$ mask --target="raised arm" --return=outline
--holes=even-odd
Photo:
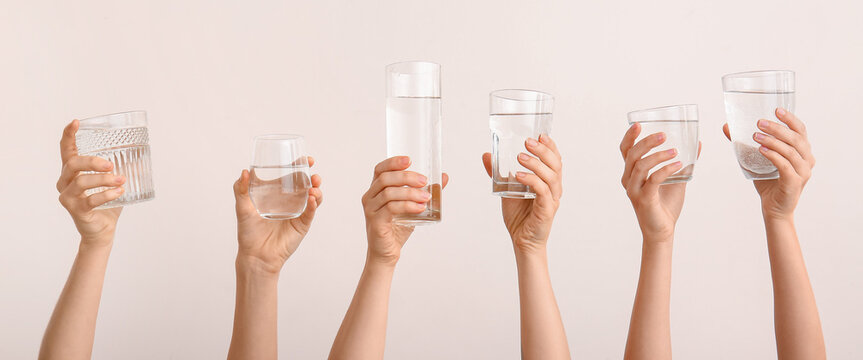
[[[524,146],[531,154],[523,153],[518,156],[519,163],[534,173],[518,172],[516,176],[517,181],[532,188],[536,194],[536,199],[515,199],[503,198],[501,203],[504,222],[512,238],[518,273],[521,331],[522,359],[570,359],[569,348],[563,324],[550,279],[546,246],[555,214],[559,206],[562,189],[562,166],[561,157],[555,144],[549,136],[543,135],[537,140],[527,139]],[[487,172],[491,177],[491,153],[484,153],[482,160]]]
[[[423,175],[405,170],[410,166],[410,159],[405,156],[396,156],[383,161],[376,166],[371,186],[361,199],[365,214],[368,247],[365,265],[353,298],[334,341],[329,357],[331,359],[382,359],[384,355],[389,295],[394,271],[400,256],[400,251],[414,228],[393,224],[393,217],[402,214],[421,213],[425,208],[425,203],[431,198],[431,194],[422,189],[428,181]],[[444,173],[442,186],[446,187],[448,176]]]
[[[675,225],[682,209],[686,183],[660,185],[666,178],[681,169],[681,162],[675,162],[664,166],[649,176],[649,171],[661,163],[673,159],[677,154],[677,149],[672,149],[645,156],[649,151],[665,142],[666,138],[664,133],[651,134],[635,144],[635,140],[641,132],[641,127],[636,122],[626,133],[620,146],[621,153],[625,161],[624,173],[621,180],[634,209],[643,235],[641,268],[624,355],[624,359],[671,359],[670,301],[672,249]]]
[[[38,359],[91,359],[97,316],[107,264],[114,237],[115,229],[122,208],[93,210],[98,206],[122,196],[125,177],[110,174],[85,172],[106,172],[112,170],[113,164],[107,160],[98,157],[78,156],[75,137],[80,122],[73,120],[64,130],[60,144],[63,167],[56,187],[60,194],[59,201],[71,215],[81,238],[77,254],[68,278],[44,334]],[[87,196],[85,190],[99,187],[113,187],[108,190]]]
[[[759,120],[758,128],[765,133],[753,133],[754,140],[762,145],[758,150],[778,168],[780,179],[753,181],[761,199],[774,292],[774,320],[778,359],[826,359],[826,351],[818,311],[794,225],[794,210],[804,187],[811,175],[815,162],[804,124],[793,114],[779,107],[775,112],[778,119],[789,127],[765,120]],[[724,129],[728,137],[727,124]]]
[[[248,170],[243,170],[240,177],[234,185],[238,233],[238,252],[235,264],[236,268],[236,300],[233,333],[227,359],[277,359],[277,299],[279,274],[283,265],[296,250],[310,228],[317,209],[323,200],[323,196],[320,186],[322,181],[319,175],[312,175],[311,180],[312,187],[308,192],[306,210],[297,218],[286,220],[270,220],[260,217],[250,199],[249,193],[250,175]],[[314,159],[309,157],[308,161],[310,166],[314,166]]]

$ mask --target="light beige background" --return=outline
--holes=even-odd
[[[634,214],[619,182],[622,164],[617,148],[627,111],[660,105],[699,103],[704,148],[678,226],[674,259],[672,317],[674,356],[683,359],[775,358],[770,274],[758,200],[751,183],[745,181],[720,130],[724,117],[720,78],[725,73],[757,69],[794,69],[798,76],[798,114],[807,122],[818,164],[797,211],[798,228],[823,322],[829,356],[834,359],[863,358],[859,337],[863,302],[860,221],[863,216],[859,149],[863,90],[863,9],[859,2],[769,1],[489,1],[265,2],[235,1],[55,2],[6,0],[0,13],[0,100],[2,175],[0,218],[0,359],[35,358],[41,336],[75,254],[78,239],[70,219],[58,203],[54,184],[59,173],[58,139],[69,119],[144,108],[149,114],[157,199],[123,211],[105,285],[93,357],[103,359],[216,359],[226,355],[231,331],[234,296],[235,224],[231,184],[249,162],[252,136],[269,132],[304,133],[324,181],[325,202],[310,234],[284,268],[280,282],[279,343],[281,358],[324,359],[352,295],[363,264],[365,243],[360,197],[369,183],[372,167],[385,156],[384,65],[419,58],[439,62],[443,68],[444,166],[453,179],[444,194],[444,222],[418,230],[406,245],[392,288],[386,356],[391,359],[518,359],[519,347],[517,283],[511,246],[479,157],[490,148],[487,93],[509,87],[540,89],[556,96],[553,137],[559,142],[565,164],[565,192],[549,247],[552,277],[574,357],[585,359],[621,358],[638,272],[641,240]]]

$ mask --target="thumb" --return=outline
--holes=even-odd
[[[445,188],[447,185],[449,181],[449,177],[447,173],[442,173],[442,188]]]
[[[724,124],[722,129],[725,136],[728,140],[732,140],[730,138],[730,134],[728,124],[726,124],[728,123]]]
[[[483,164],[487,173],[489,177],[492,177],[491,155],[492,154],[487,152],[482,155],[482,158]]]

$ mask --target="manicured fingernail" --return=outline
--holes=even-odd
[[[518,171],[516,175],[518,178],[522,178],[526,177],[527,174],[523,172]]]
[[[538,142],[532,138],[528,138],[527,141],[528,146],[533,147],[534,147],[538,145]]]
[[[425,209],[426,205],[422,203],[414,203],[414,207],[418,209]]]
[[[664,141],[666,137],[666,134],[661,132],[659,134],[658,132],[657,139],[659,141]]]
[[[675,167],[682,166],[682,162],[680,161],[676,161],[678,162],[674,162],[672,165]]]
[[[430,198],[432,197],[431,193],[430,193],[426,191],[425,190],[423,195],[426,200],[432,199]]]
[[[786,110],[784,108],[780,107],[778,109],[777,107],[776,113],[780,116],[784,116],[786,114]]]
[[[523,153],[521,153],[518,155],[518,159],[524,161],[530,160],[528,159],[531,158],[527,155]]]
[[[120,184],[124,182],[125,178],[124,176],[116,176],[114,179],[115,183]]]
[[[769,126],[769,122],[767,120],[761,119],[759,121],[758,119],[758,124],[757,124],[759,128],[764,129],[765,129]]]
[[[547,144],[549,141],[548,136],[547,134],[543,134],[539,136],[539,141],[545,144]]]
[[[426,184],[428,180],[427,181],[427,177],[423,175],[419,175],[418,181],[419,180],[422,184]]]
[[[124,188],[122,187],[118,187],[113,190],[118,194],[122,194],[124,192]]]
[[[764,146],[759,147],[759,149],[760,152],[765,154],[768,153],[769,149]]]
[[[107,162],[102,165],[102,168],[106,170],[110,170],[112,168],[113,164],[111,162]]]
[[[677,153],[677,149],[672,148],[672,149],[667,150],[666,152],[670,155],[676,155]]]
[[[402,157],[400,161],[400,164],[404,165],[408,165],[410,162],[410,161],[409,157]]]

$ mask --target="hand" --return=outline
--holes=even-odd
[[[55,188],[60,192],[59,201],[65,207],[72,217],[78,231],[82,237],[81,241],[82,245],[96,245],[103,246],[112,244],[117,221],[122,209],[118,207],[95,211],[96,207],[118,198],[124,193],[122,185],[126,181],[125,177],[107,173],[113,169],[113,164],[109,161],[99,157],[78,155],[75,135],[79,127],[79,120],[74,120],[65,127],[60,143],[61,156],[63,167]],[[113,187],[107,190],[87,196],[85,190],[100,187]],[[97,173],[81,173],[83,172],[99,172]]]
[[[405,171],[411,164],[410,158],[406,156],[396,156],[382,161],[375,167],[373,179],[369,189],[362,197],[368,239],[369,253],[367,257],[371,260],[393,265],[398,261],[401,249],[415,227],[398,225],[392,222],[395,216],[409,214],[418,214],[425,210],[426,204],[431,198],[431,194],[422,188],[426,186],[428,179],[421,174],[410,171]],[[442,189],[448,184],[448,176],[445,172],[442,177]]]
[[[253,270],[259,270],[269,274],[278,274],[286,260],[291,256],[309,230],[317,209],[323,201],[323,195],[320,187],[322,180],[320,176],[316,174],[311,177],[312,188],[309,189],[306,208],[299,217],[287,220],[271,220],[261,217],[252,203],[249,195],[250,175],[249,170],[243,170],[240,177],[233,186],[236,203],[236,208],[238,231],[238,245],[237,266],[251,266]],[[315,162],[312,157],[308,157],[309,166],[313,166]]]
[[[648,177],[649,170],[663,162],[674,158],[678,153],[678,149],[671,149],[645,156],[649,151],[665,142],[667,136],[662,132],[649,135],[636,144],[634,142],[641,132],[641,125],[637,123],[632,125],[626,133],[620,145],[620,150],[625,162],[625,167],[621,182],[626,191],[636,213],[645,240],[649,239],[661,242],[668,242],[672,240],[676,222],[681,212],[683,204],[686,184],[682,183],[661,185],[668,177],[681,169],[683,164],[679,161],[665,165]],[[699,155],[702,146],[699,142]]]
[[[524,153],[519,154],[517,162],[534,173],[518,172],[515,176],[519,183],[529,186],[537,194],[536,199],[522,199],[502,198],[502,211],[505,224],[511,236],[515,250],[524,253],[532,253],[538,251],[544,251],[555,214],[559,206],[562,193],[562,166],[561,157],[555,143],[548,135],[541,135],[538,141],[531,139],[525,140],[525,148],[537,158]],[[484,153],[482,159],[488,175],[492,176],[491,153]]]
[[[757,133],[753,134],[753,139],[762,145],[759,149],[760,153],[770,160],[778,170],[780,175],[780,179],[764,180],[755,180],[754,185],[762,200],[762,211],[764,216],[768,218],[789,220],[793,217],[793,213],[803,189],[810,177],[816,161],[812,154],[805,126],[795,115],[782,108],[777,108],[775,112],[777,118],[789,127],[786,127],[776,123],[762,119],[758,120],[758,128],[766,134]],[[722,126],[726,137],[730,140],[728,125]]]

